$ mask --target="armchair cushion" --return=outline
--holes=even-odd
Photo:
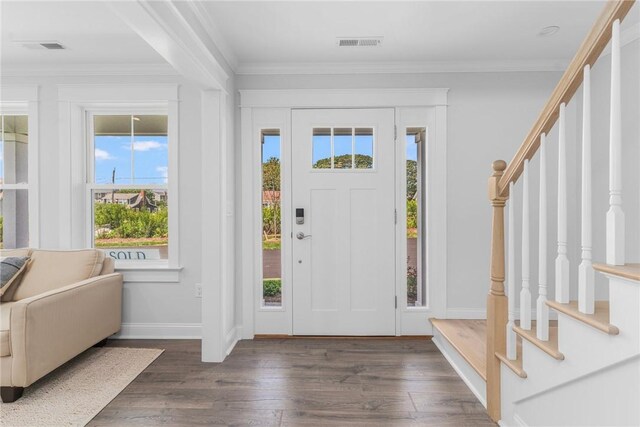
[[[105,256],[103,252],[95,249],[88,250],[62,251],[33,250],[31,256],[31,262],[19,285],[15,291],[12,300],[17,301],[28,298],[75,283],[98,276],[102,270]]]
[[[0,304],[0,357],[8,356],[11,354],[10,339],[10,320],[11,308],[15,303],[11,302],[8,302]]]
[[[4,295],[4,293],[19,281],[21,275],[24,271],[29,261],[29,257],[25,256],[26,257],[8,257],[0,258],[0,296]]]
[[[24,248],[20,249],[4,249],[0,250],[0,257],[28,257],[32,254],[32,250],[28,248]],[[10,288],[6,289],[2,295],[0,296],[0,300],[3,302],[13,301],[13,296],[22,278],[22,273],[13,283]],[[26,269],[22,271],[25,273]]]

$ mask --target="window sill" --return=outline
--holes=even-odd
[[[184,267],[171,267],[165,263],[146,263],[116,263],[115,271],[122,274],[124,282],[160,283],[178,283],[180,280],[180,273]]]

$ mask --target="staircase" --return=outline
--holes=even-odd
[[[623,143],[638,144],[623,133],[622,112],[621,23],[635,3],[631,0],[610,0],[606,5],[523,143],[510,163],[495,161],[489,183],[489,197],[493,207],[490,287],[487,303],[487,321],[433,319],[434,342],[486,408],[493,420],[505,426],[640,426],[640,264],[629,263],[625,251],[632,242],[633,256],[639,257],[640,236],[625,233],[626,221],[640,222],[637,211],[625,219],[623,186],[638,186],[637,182],[623,182]],[[610,70],[609,153],[609,205],[605,224],[600,224],[606,237],[606,258],[602,264],[593,264],[593,174],[602,175],[592,159],[592,126],[600,117],[592,114],[592,68],[608,44],[610,48]],[[570,182],[567,148],[567,107],[582,88],[581,173],[578,182]],[[548,134],[557,131],[556,199],[552,201],[548,194],[552,179],[547,166]],[[571,202],[570,188],[580,188],[579,235],[571,241],[568,210]],[[536,163],[538,203],[536,211],[531,208],[532,175],[530,163]],[[555,201],[557,226],[551,235],[549,225],[549,206]],[[603,275],[608,286],[608,300],[596,286],[596,275]],[[537,250],[537,283],[531,283],[532,248]],[[580,247],[580,263],[571,263],[574,247]],[[537,220],[537,240],[530,237],[534,215]],[[549,276],[553,277],[555,296],[548,295]],[[505,230],[505,206],[508,210]],[[596,144],[607,143],[599,139]]]

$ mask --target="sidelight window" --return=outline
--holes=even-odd
[[[282,271],[281,240],[282,236],[281,215],[281,145],[280,130],[274,130],[263,130],[261,135],[262,147],[262,248],[263,252],[262,261],[263,280],[262,285],[262,307],[282,307]]]
[[[422,128],[408,128],[405,141],[406,147],[406,230],[407,252],[406,276],[407,296],[407,307],[421,307],[427,305],[427,297],[424,267],[426,250],[425,239],[426,234],[424,216],[424,179],[426,130]]]

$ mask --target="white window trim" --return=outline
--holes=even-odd
[[[0,114],[7,115],[16,114],[28,116],[28,136],[29,140],[28,155],[28,184],[2,184],[1,188],[8,190],[28,190],[29,218],[29,245],[33,248],[40,248],[40,216],[39,191],[40,187],[39,176],[39,121],[38,117],[39,109],[39,88],[35,85],[13,85],[11,86],[1,86],[2,100],[0,104]]]
[[[168,190],[169,222],[169,237],[168,260],[156,262],[152,261],[116,261],[116,270],[122,272],[126,282],[179,283],[179,273],[181,269],[179,249],[180,240],[179,233],[179,112],[178,85],[58,85],[60,107],[61,177],[60,248],[92,247],[92,208],[87,199],[90,190],[102,186],[88,182],[88,172],[92,163],[88,161],[93,143],[89,132],[88,119],[90,114],[168,114],[168,184],[157,186]],[[139,184],[136,188],[150,186]]]

